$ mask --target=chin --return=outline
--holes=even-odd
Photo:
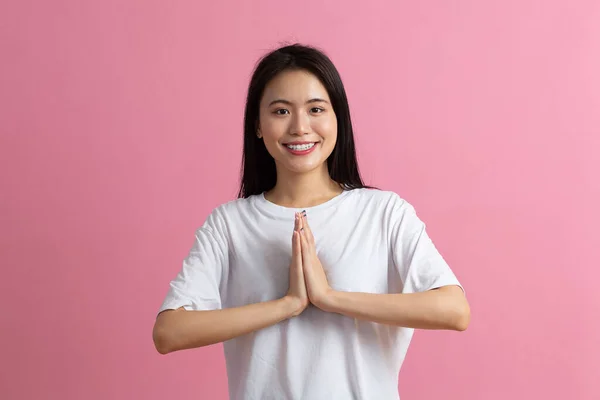
[[[293,173],[300,174],[308,173],[318,169],[323,166],[324,162],[299,162],[289,163],[291,162],[280,163],[279,165],[285,169]]]
[[[295,166],[288,166],[285,168],[291,172],[298,174],[303,174],[311,172],[319,168],[319,166],[311,165],[299,166],[293,165]]]

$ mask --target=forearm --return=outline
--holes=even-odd
[[[443,329],[463,331],[467,328],[470,318],[470,311],[469,306],[460,288],[456,286],[451,286],[424,292],[405,294],[377,294],[331,291],[324,302],[323,307],[326,311],[339,313],[351,317],[391,325],[420,329]]]
[[[156,348],[162,354],[180,350],[201,347],[225,341],[275,324],[295,315],[298,305],[291,299],[285,297],[280,299],[237,307],[217,310],[201,311],[171,310],[161,313],[157,318],[153,332],[153,337]]]

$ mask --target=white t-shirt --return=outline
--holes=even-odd
[[[390,326],[325,312],[311,305],[303,313],[267,328],[224,342],[230,399],[239,400],[338,400],[361,399],[398,400],[398,374],[414,331],[408,328]],[[382,293],[406,293],[419,292],[447,285],[461,285],[426,233],[424,224],[417,216],[413,207],[394,192],[371,189],[355,189],[346,191],[325,203],[306,209],[308,221],[315,238],[317,252],[331,287],[340,291]],[[282,298],[288,290],[294,213],[302,210],[283,207],[270,202],[262,194],[228,202],[214,209],[202,227],[196,231],[196,240],[178,275],[174,279],[159,311],[184,307],[188,310],[208,310],[233,307]]]

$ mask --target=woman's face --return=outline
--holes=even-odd
[[[265,88],[260,107],[258,134],[262,137],[268,151],[275,161],[278,171],[282,169],[296,173],[303,173],[327,166],[326,161],[333,150],[337,139],[337,120],[327,92],[325,88],[316,76],[304,70],[292,70],[282,72],[269,82]]]

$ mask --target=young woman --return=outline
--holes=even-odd
[[[153,339],[160,354],[224,342],[230,399],[313,399],[398,399],[398,373],[415,329],[466,330],[471,311],[457,278],[432,243],[413,207],[395,193],[366,187],[359,176],[348,102],[340,76],[328,57],[315,48],[293,44],[268,53],[257,65],[249,86],[245,112],[242,179],[239,198],[215,208],[195,236],[195,242],[178,275],[173,279],[154,326]]]

